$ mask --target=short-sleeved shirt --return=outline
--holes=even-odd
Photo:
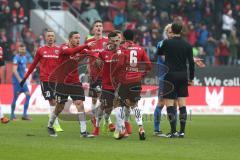
[[[18,54],[14,56],[13,59],[13,64],[16,65],[17,65],[17,71],[19,75],[23,80],[24,76],[24,75],[26,71],[27,67],[26,64],[27,66],[27,59],[25,55],[22,55],[22,56]],[[12,83],[19,83],[15,75],[13,73],[12,78]]]

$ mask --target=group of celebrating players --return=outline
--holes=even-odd
[[[80,45],[80,34],[76,31],[69,32],[69,41],[59,46],[55,44],[55,33],[50,30],[46,31],[45,36],[46,44],[37,50],[34,60],[26,74],[15,79],[20,87],[22,88],[15,92],[18,96],[20,92],[26,92],[22,89],[27,87],[25,82],[30,75],[39,63],[41,87],[44,98],[49,101],[50,109],[50,114],[47,129],[50,136],[56,137],[58,132],[63,131],[58,121],[58,115],[62,112],[69,97],[73,100],[74,105],[76,106],[78,119],[80,127],[80,133],[82,137],[89,138],[95,137],[100,135],[100,123],[102,118],[104,118],[104,129],[114,132],[114,139],[120,139],[124,137],[128,137],[132,132],[132,128],[129,120],[131,109],[134,114],[136,122],[139,127],[139,139],[145,141],[146,137],[143,125],[141,109],[137,105],[141,97],[141,81],[152,68],[152,65],[144,48],[134,43],[134,32],[131,30],[126,30],[123,32],[116,30],[109,33],[107,37],[103,36],[103,22],[98,20],[93,23],[93,29],[94,35],[85,41],[85,44]],[[79,63],[86,63],[88,66],[88,71],[90,78],[89,96],[92,97],[92,106],[91,121],[93,125],[93,130],[91,134],[87,130],[86,115],[83,102],[85,98],[84,90],[82,84],[79,79]],[[154,121],[155,135],[161,135],[159,125],[160,125],[159,116],[164,105],[161,97],[159,97],[159,105],[155,110],[154,115],[155,119]],[[112,122],[110,116],[114,109],[116,121],[114,125]],[[98,98],[101,105],[97,106]],[[180,131],[184,132],[185,124],[183,129],[182,127]],[[28,119],[26,111],[24,117]],[[14,119],[14,113],[10,119]],[[168,137],[173,138],[172,134]],[[176,128],[175,130],[170,133],[176,132]]]
[[[119,31],[113,31],[108,34],[108,38],[103,36],[103,23],[100,21],[96,21],[93,25],[94,37],[87,39],[84,45],[79,45],[80,41],[80,34],[75,31],[69,33],[69,42],[59,46],[55,45],[55,35],[53,31],[46,31],[45,36],[47,44],[37,50],[34,60],[28,71],[19,85],[24,86],[26,80],[39,62],[42,93],[47,101],[48,100],[53,109],[50,115],[47,129],[50,136],[57,136],[56,130],[61,128],[57,120],[57,118],[64,108],[65,104],[70,96],[77,109],[77,113],[80,126],[80,134],[84,137],[88,138],[100,135],[100,122],[103,116],[105,120],[105,125],[110,131],[114,131],[114,138],[119,139],[126,137],[133,132],[129,121],[130,111],[131,107],[135,113],[136,121],[139,127],[139,136],[141,140],[145,140],[145,132],[143,128],[142,115],[141,111],[136,104],[140,98],[141,86],[141,80],[151,68],[151,63],[144,49],[133,42],[134,34],[133,30],[126,30],[123,34]],[[94,129],[92,133],[87,132],[86,121],[86,114],[84,108],[83,102],[85,98],[84,90],[79,78],[78,68],[80,61],[87,61],[91,81],[89,94],[92,98],[92,121]],[[116,122],[115,126],[111,121],[110,116],[113,109],[115,110]],[[100,106],[96,106],[97,99],[100,99]]]

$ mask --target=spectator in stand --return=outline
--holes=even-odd
[[[215,39],[210,35],[208,38],[207,42],[204,44],[204,50],[206,54],[206,56],[205,61],[206,65],[211,66],[215,64],[215,52],[217,45],[217,43]]]
[[[237,65],[238,55],[238,48],[239,40],[236,34],[237,33],[235,27],[232,31],[231,29],[231,33],[229,37],[229,46],[230,54],[229,65]]]
[[[222,19],[222,24],[223,22],[222,26],[222,30],[224,34],[225,33],[229,38],[231,31],[231,29],[232,31],[235,24],[236,24],[236,20],[232,17],[232,10],[230,10],[225,14],[223,14]]]
[[[82,12],[81,17],[89,22],[89,23],[91,27],[93,23],[97,20],[101,20],[101,16],[100,18],[99,14],[96,9],[96,2],[90,2],[85,4],[86,6],[86,8],[84,12]],[[82,6],[81,8],[83,8],[83,3]]]
[[[196,42],[197,42],[198,34],[195,30],[194,25],[191,23],[189,23],[189,29],[187,35],[187,39],[189,43],[193,46],[195,46]]]
[[[221,65],[227,65],[229,60],[230,51],[229,50],[229,41],[227,40],[227,36],[226,34],[222,34],[222,36],[218,47],[219,63]]]
[[[13,55],[11,53],[11,40],[7,37],[5,29],[0,29],[0,46],[3,48],[4,52],[4,60],[7,61],[11,61],[13,57]]]
[[[31,53],[33,53],[35,44],[35,39],[36,39],[33,33],[30,28],[27,28],[27,26],[24,30],[22,35],[24,43],[25,43],[27,51]]]
[[[202,23],[200,27],[199,31],[198,35],[199,33],[198,40],[198,45],[203,46],[207,41],[209,33],[207,28],[206,24]]]
[[[6,0],[2,0],[4,1],[0,2],[0,23],[1,21],[0,26],[0,28],[4,28],[7,32],[8,33],[10,33],[11,23],[11,15],[10,8],[8,4],[8,1]]]
[[[25,23],[27,19],[25,16],[24,9],[21,5],[19,1],[15,1],[14,3],[14,7],[11,11],[12,15],[13,27],[12,25],[13,42],[19,41],[23,41],[22,40],[21,34],[23,27],[24,29]]]
[[[118,12],[114,18],[113,22],[116,29],[121,30],[123,26],[126,21],[126,14],[125,16],[126,12],[125,14],[124,9],[122,9],[119,11]]]

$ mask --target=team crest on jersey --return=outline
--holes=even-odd
[[[55,50],[55,54],[59,54],[59,50]]]
[[[121,50],[117,50],[117,53],[118,55],[121,54]]]
[[[61,48],[66,49],[68,48],[68,46],[64,46]]]
[[[47,54],[47,51],[44,51],[43,54]]]

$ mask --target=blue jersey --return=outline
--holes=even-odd
[[[13,61],[13,65],[17,65],[17,71],[19,75],[23,80],[25,73],[25,72],[27,68],[26,63],[27,65],[27,59],[25,55],[21,56],[18,54],[14,56]],[[19,83],[15,75],[13,73],[12,79],[12,83],[14,84]]]

